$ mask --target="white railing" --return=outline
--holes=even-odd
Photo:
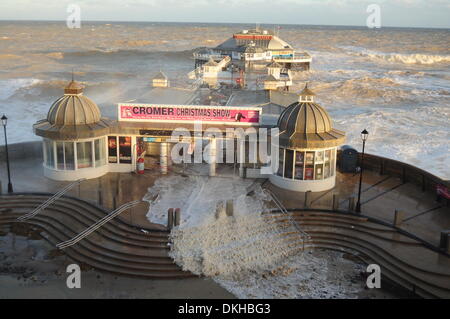
[[[135,206],[141,202],[140,200],[136,200],[125,204],[120,207],[92,225],[71,239],[60,243],[55,246],[60,249],[64,249],[73,245],[80,241],[95,231],[114,218],[124,211]]]
[[[75,186],[80,184],[86,179],[80,179],[68,185],[56,193],[43,203],[36,207],[33,211],[22,216],[17,218],[20,221],[24,221],[29,219],[35,216],[41,211],[45,209]]]

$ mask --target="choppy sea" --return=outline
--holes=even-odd
[[[366,147],[369,152],[410,163],[446,179],[450,178],[450,56],[450,29],[384,28],[376,30],[361,27],[346,27],[282,25],[278,35],[300,51],[307,51],[313,56],[312,69],[298,77],[296,89],[300,89],[306,80],[315,92],[319,103],[329,111],[337,128],[347,132],[347,143],[357,148],[361,147],[359,132],[366,128],[371,133]],[[100,106],[104,115],[114,116],[116,103],[133,99],[149,89],[151,77],[161,69],[169,76],[173,85],[187,88],[190,84],[187,75],[193,68],[192,52],[195,47],[215,46],[226,40],[233,32],[253,27],[245,24],[164,23],[84,22],[80,29],[68,29],[64,22],[16,22],[0,21],[0,111],[9,117],[9,139],[12,143],[38,139],[32,133],[32,124],[45,116],[52,102],[61,95],[64,84],[70,80],[73,68],[76,78],[87,86],[85,93]],[[261,26],[273,30],[273,25]]]

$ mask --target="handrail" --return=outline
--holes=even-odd
[[[273,192],[268,189],[262,189],[263,193],[269,196],[283,214],[285,214],[288,218],[290,222],[294,227],[301,235],[302,239],[303,250],[304,252],[305,244],[306,240],[311,239],[310,235],[301,229],[295,220],[292,219],[292,217],[282,203],[276,196]]]
[[[17,218],[17,220],[22,221],[28,220],[29,219],[35,216],[42,210],[43,210],[49,206],[54,202],[61,197],[66,193],[72,188],[77,185],[82,184],[80,183],[87,179],[80,179],[76,181],[71,183],[53,195],[43,203],[41,204],[32,211],[31,212]]]
[[[141,202],[141,200],[137,200],[125,204],[101,219],[71,239],[60,243],[56,245],[57,248],[62,249],[69,247],[75,244],[92,233],[111,220],[124,211],[135,206]]]

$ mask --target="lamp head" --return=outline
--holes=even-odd
[[[367,140],[369,133],[365,128],[361,133],[361,137],[364,142]]]
[[[7,121],[8,119],[4,114],[1,118],[1,122],[3,126],[6,126],[7,125]]]

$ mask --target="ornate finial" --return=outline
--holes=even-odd
[[[72,67],[72,73],[71,75],[72,79],[70,83],[66,86],[64,91],[66,95],[67,94],[81,94],[83,91],[84,86],[74,80],[74,70]]]
[[[308,82],[306,82],[305,87],[301,92],[300,95],[300,102],[314,102],[314,98],[315,94],[308,88]]]

